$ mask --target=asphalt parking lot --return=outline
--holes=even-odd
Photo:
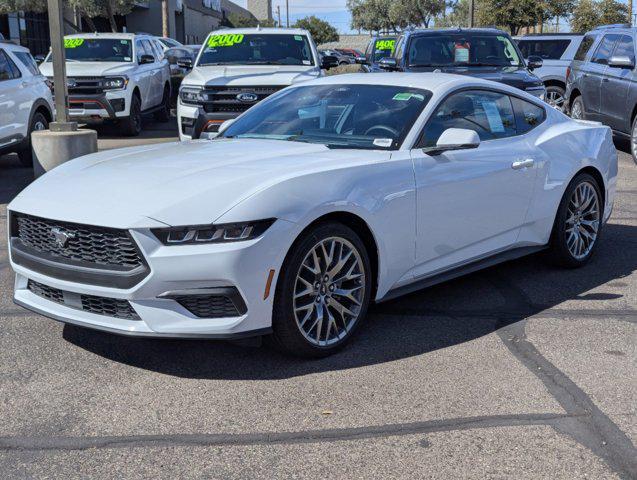
[[[131,339],[63,325],[23,310],[12,303],[13,275],[8,264],[6,237],[6,205],[31,179],[31,171],[21,168],[13,156],[0,157],[0,471],[3,478],[537,478],[637,478],[637,171],[630,156],[620,152],[620,176],[614,212],[592,262],[581,270],[559,270],[547,264],[541,254],[511,262],[374,307],[366,325],[347,350],[325,360],[305,361],[281,356],[271,350],[217,342]],[[151,128],[142,139],[120,140],[114,136],[100,140],[100,149],[170,139],[175,131],[163,126]]]

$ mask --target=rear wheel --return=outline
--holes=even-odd
[[[631,151],[634,162],[637,164],[637,114],[633,120],[631,131]]]
[[[30,123],[28,133],[23,146],[21,148],[17,153],[20,161],[23,166],[31,168],[33,165],[33,156],[31,140],[31,136],[32,132],[37,131],[45,130],[49,127],[49,122],[43,114],[37,111],[33,116]]]
[[[585,119],[585,113],[584,104],[582,96],[576,97],[571,106],[571,117],[574,119]]]
[[[130,109],[129,116],[121,120],[122,129],[124,135],[129,136],[138,136],[141,132],[142,126],[141,103],[139,96],[135,93],[132,97]]]
[[[168,122],[170,119],[170,89],[168,85],[164,86],[164,91],[162,99],[161,108],[154,113],[154,117],[157,121],[162,122]]]
[[[546,88],[546,102],[553,107],[561,111],[563,109],[565,98],[565,89],[562,87],[554,85],[551,85]]]
[[[589,174],[583,173],[576,176],[568,186],[558,209],[550,243],[550,252],[554,260],[560,265],[572,268],[581,266],[587,263],[595,250],[602,228],[603,208],[600,187],[595,179]]]
[[[328,223],[317,226],[303,236],[293,247],[284,264],[277,287],[273,316],[273,330],[272,339],[275,346],[287,353],[305,357],[322,357],[334,353],[348,342],[365,316],[369,304],[371,291],[371,269],[368,254],[362,241],[354,231],[340,223]]]

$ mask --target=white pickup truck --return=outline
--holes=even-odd
[[[222,122],[235,118],[266,97],[290,85],[314,79],[323,75],[322,68],[328,68],[323,64],[309,32],[301,29],[229,29],[213,31],[206,39],[193,65],[182,65],[193,69],[184,79],[180,89],[177,111],[180,139],[196,139],[209,133],[217,132]]]
[[[64,37],[67,75],[67,84],[69,95],[70,117],[75,120],[90,123],[109,121],[117,121],[121,126],[122,133],[132,136],[139,135],[142,127],[141,117],[143,113],[153,112],[158,121],[168,121],[170,117],[170,71],[160,43],[155,37],[143,34],[121,33],[94,33],[72,35]],[[40,67],[41,72],[53,82],[53,65],[50,53]]]

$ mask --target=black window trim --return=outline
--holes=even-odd
[[[608,60],[611,57],[617,45],[617,42],[622,38],[623,34],[615,32],[607,32],[601,36],[599,41],[595,47],[594,51],[588,60],[589,63],[595,63],[601,65],[608,66],[608,61],[605,63],[600,63],[593,60],[595,56],[599,50],[605,38],[612,36],[617,36],[617,39],[615,40],[609,53]]]
[[[485,140],[481,140],[480,144],[487,142],[510,139],[511,138],[524,136],[532,132],[538,126],[544,123],[548,117],[546,106],[540,104],[538,100],[526,98],[513,92],[504,91],[496,88],[483,86],[475,87],[468,86],[462,87],[446,94],[431,110],[432,114],[437,111],[440,106],[450,97],[455,94],[465,91],[482,91],[501,94],[516,98],[536,106],[542,109],[544,113],[542,121],[532,128],[523,133],[517,133],[517,126],[518,120],[513,102],[511,102],[511,106],[514,116],[516,124],[516,134],[511,136]],[[432,117],[430,116],[423,126],[410,150],[426,148],[421,145],[425,131]]]
[[[0,55],[4,55],[8,62],[9,68],[13,75],[13,77],[8,79],[0,80],[1,81],[5,81],[14,80],[22,77],[23,75],[21,70],[12,59],[7,50],[0,48]],[[17,71],[17,77],[14,71]]]

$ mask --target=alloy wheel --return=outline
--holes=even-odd
[[[583,117],[582,105],[580,101],[575,101],[572,106],[571,111],[571,117],[574,119],[582,119]]]
[[[557,109],[562,110],[565,100],[563,95],[558,91],[552,90],[546,93],[546,100],[548,104]]]
[[[330,346],[344,339],[352,330],[359,319],[365,294],[365,271],[362,257],[352,243],[342,237],[331,237],[318,241],[305,257],[295,279],[293,308],[297,326],[307,341],[314,345],[322,347]]]
[[[39,121],[36,121],[33,127],[33,130],[36,131],[41,131],[46,129],[46,125],[42,121],[38,120]]]
[[[578,185],[573,192],[569,201],[567,212],[566,227],[565,231],[567,248],[573,257],[578,260],[585,258],[591,251],[597,239],[600,223],[600,210],[599,199],[597,191],[593,185],[587,181]]]
[[[631,152],[634,160],[635,158],[637,163],[637,121],[634,121],[633,126],[631,137]]]

